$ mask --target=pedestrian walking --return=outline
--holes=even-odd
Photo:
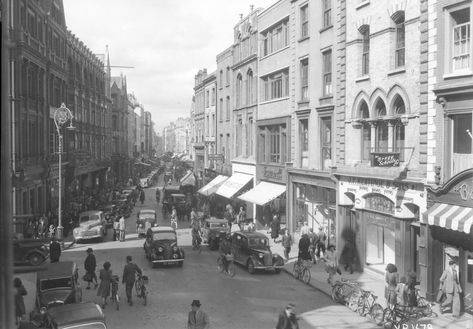
[[[55,236],[56,230],[55,226],[52,223],[49,227],[48,231],[47,236],[51,238]]]
[[[37,228],[37,234],[38,238],[45,238],[47,230],[47,225],[45,221],[44,214],[39,220],[39,224]]]
[[[56,237],[53,237],[51,241],[49,246],[50,256],[50,262],[52,263],[59,262],[60,257],[61,253],[61,246]]]
[[[313,264],[316,264],[316,257],[315,252],[317,247],[316,247],[318,240],[318,235],[313,232],[313,228],[309,228],[309,234],[308,234],[310,242],[309,250]]]
[[[20,278],[16,277],[13,282],[14,290],[15,315],[15,322],[17,326],[22,319],[26,312],[24,300],[24,296],[27,295],[27,292]]]
[[[125,241],[125,219],[123,215],[122,214],[119,220],[119,223],[120,239],[121,242]]]
[[[297,329],[299,328],[298,321],[295,311],[295,305],[291,303],[289,303],[285,308],[279,315],[278,320],[276,327],[276,329]]]
[[[237,216],[237,224],[239,225],[240,229],[240,231],[244,231],[243,230],[246,220],[246,213],[243,206],[240,206],[240,210]]]
[[[234,217],[233,210],[232,206],[229,204],[227,204],[225,208],[224,219],[226,219],[228,224],[228,228],[231,233],[231,231],[232,225],[234,221]]]
[[[96,259],[92,248],[89,248],[85,251],[87,252],[87,256],[84,262],[84,268],[86,272],[84,276],[84,282],[85,280],[88,284],[86,288],[86,289],[90,289],[90,284],[95,281],[94,286],[96,289],[98,285],[96,273],[95,274],[96,266]]]
[[[276,215],[274,215],[271,224],[271,237],[275,243],[277,241],[275,240],[279,237],[280,225],[280,221],[278,216]]]
[[[443,292],[446,296],[445,300],[440,306],[440,313],[444,313],[447,307],[452,310],[452,316],[456,318],[460,317],[461,298],[462,290],[460,283],[460,274],[458,270],[458,266],[456,260],[450,260],[449,263],[449,267],[446,268],[440,278],[440,280]]]
[[[202,306],[199,300],[193,300],[191,304],[191,306],[192,310],[188,313],[188,321],[187,328],[190,329],[208,329],[210,325],[209,318],[207,314],[199,308]]]
[[[410,271],[407,275],[406,290],[406,301],[408,306],[413,307],[419,306],[417,304],[416,284],[417,286],[417,276],[415,272]]]
[[[120,218],[116,217],[113,223],[113,241],[116,241],[120,239],[120,224],[119,219]]]
[[[139,198],[142,205],[143,205],[145,198],[145,193],[143,189],[141,189],[140,192],[140,196]]]
[[[122,284],[125,284],[126,295],[127,297],[127,301],[131,307],[133,305],[132,298],[132,290],[135,283],[136,278],[135,277],[135,273],[139,273],[141,276],[142,272],[141,269],[134,263],[132,261],[132,257],[127,255],[126,259],[126,263],[127,263],[124,268],[122,279]]]
[[[334,245],[329,245],[325,256],[326,266],[326,271],[329,275],[327,281],[331,285],[333,281],[332,279],[333,277],[336,273],[341,274],[341,272],[339,268],[338,267],[338,258],[335,247]]]
[[[104,309],[107,304],[107,298],[109,297],[110,293],[111,284],[112,278],[112,270],[110,270],[111,264],[110,262],[106,261],[103,265],[103,269],[100,270],[99,274],[100,282],[97,293],[97,296],[100,296],[102,299],[102,309],[103,307]]]
[[[290,234],[288,229],[286,228],[283,236],[282,237],[282,244],[284,248],[284,255],[287,262],[289,260],[289,256],[291,249],[292,243],[293,245],[293,240],[291,234]]]
[[[386,283],[385,292],[386,303],[388,307],[394,307],[397,301],[396,291],[397,284],[399,280],[399,275],[397,271],[397,267],[394,264],[390,263],[386,265],[385,279]]]
[[[300,231],[301,236],[305,234],[309,235],[310,230],[308,226],[308,222],[306,220],[303,224],[303,225]]]
[[[345,244],[340,257],[340,263],[345,265],[344,266],[344,271],[349,271],[351,275],[354,271],[354,266],[356,255],[354,242],[350,239],[348,239],[345,243]]]
[[[319,259],[324,257],[325,251],[326,253],[326,248],[325,244],[327,236],[323,229],[324,228],[320,226],[319,228],[317,245],[317,250],[316,254]]]

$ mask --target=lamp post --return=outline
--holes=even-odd
[[[54,115],[54,120],[58,135],[58,146],[59,176],[58,189],[59,187],[58,217],[57,238],[62,240],[63,236],[62,215],[62,163],[63,141],[63,136],[61,133],[61,128],[68,120],[70,123],[67,129],[76,129],[72,125],[72,121],[73,117],[72,112],[62,103],[60,107],[55,110]]]

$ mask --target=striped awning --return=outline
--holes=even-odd
[[[440,203],[436,203],[424,213],[421,222],[426,224],[438,226],[449,229],[470,234],[473,223],[473,208],[469,208],[447,204]]]

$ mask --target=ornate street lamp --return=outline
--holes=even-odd
[[[67,129],[71,130],[75,129],[72,124],[73,115],[71,111],[62,103],[60,107],[55,110],[54,115],[54,120],[56,127],[58,135],[59,141],[58,149],[59,167],[59,182],[58,186],[59,190],[58,217],[57,238],[62,240],[63,236],[62,215],[62,163],[63,141],[63,136],[61,133],[61,129],[64,124],[69,120],[69,125]]]

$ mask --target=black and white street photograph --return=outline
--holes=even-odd
[[[0,329],[473,329],[473,0],[0,0],[1,48]]]

